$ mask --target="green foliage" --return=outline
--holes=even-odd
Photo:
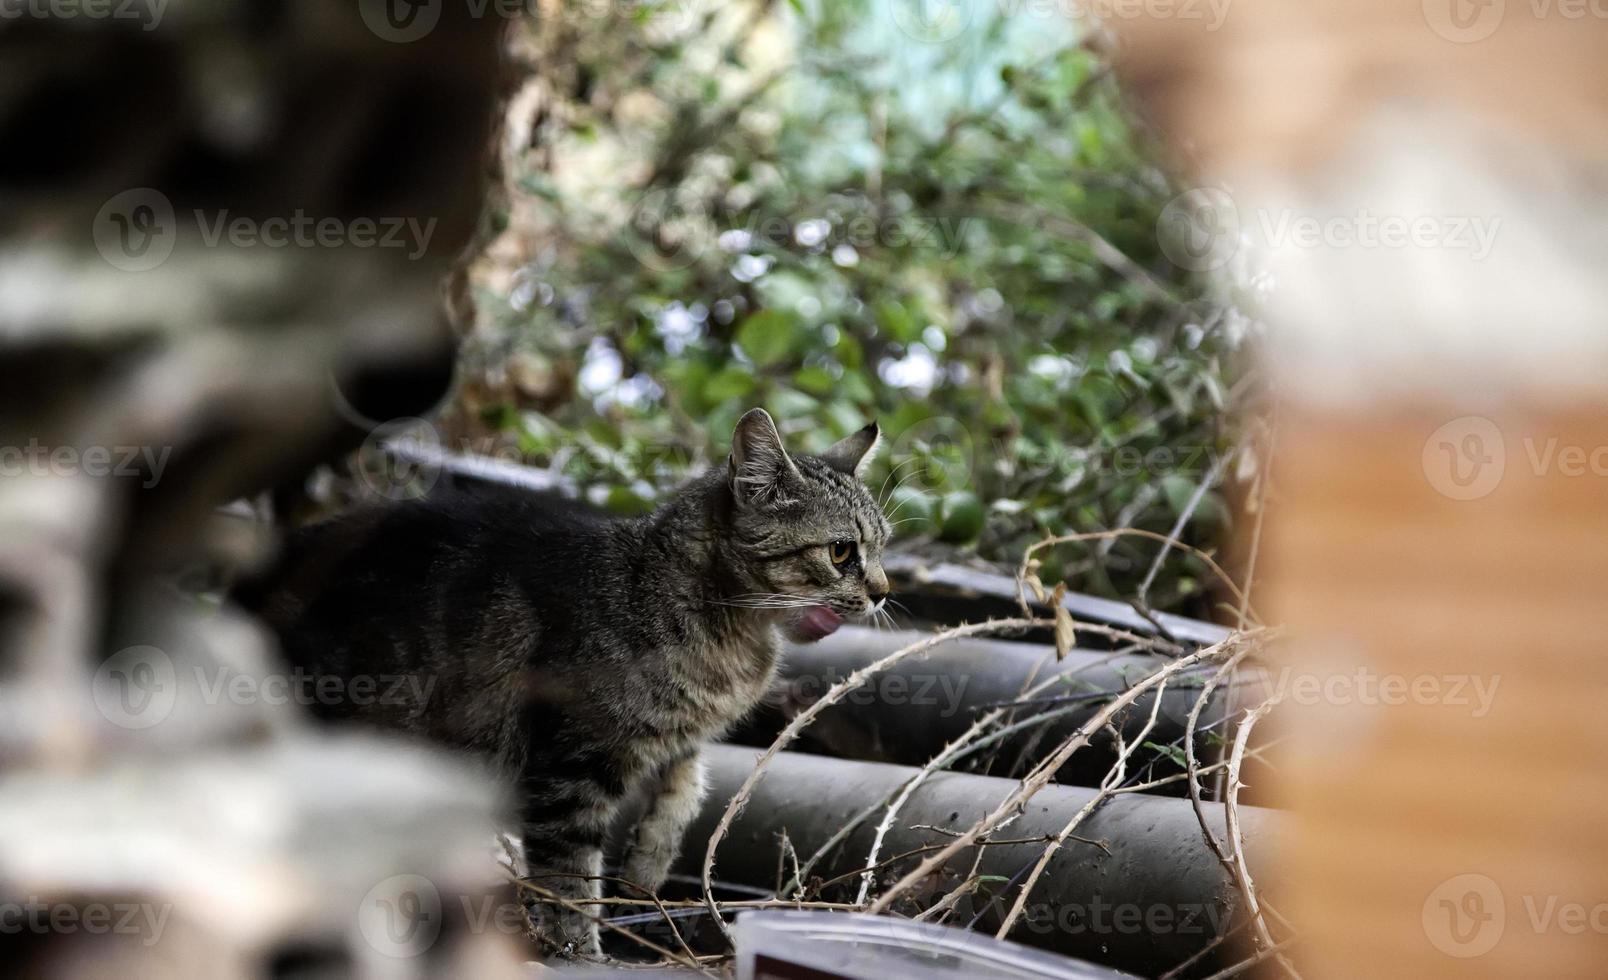
[[[957,548],[1013,564],[1024,545],[1047,534],[1135,526],[1166,533],[1232,437],[1221,429],[1233,324],[1159,253],[1157,215],[1176,190],[1149,161],[1103,64],[1070,21],[1001,13],[1002,7],[979,4],[960,38],[927,44],[901,34],[881,4],[801,0],[790,5],[689,7],[585,5],[542,27],[539,72],[559,100],[512,184],[535,243],[509,289],[480,296],[495,321],[488,362],[516,348],[548,377],[577,380],[486,413],[534,460],[582,480],[609,506],[640,512],[685,469],[721,460],[735,419],[750,406],[767,406],[793,445],[814,452],[877,417],[887,440],[869,483],[886,494],[902,541]],[[1155,542],[1127,539],[1059,551],[1043,577],[1066,575],[1074,589],[1130,595],[1155,554]],[[1156,607],[1179,607],[1197,594],[1203,570],[1179,559],[1150,591]],[[1209,548],[1225,530],[1228,509],[1211,489],[1190,520],[1184,538]]]

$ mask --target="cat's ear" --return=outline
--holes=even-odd
[[[732,490],[739,501],[767,501],[779,496],[783,485],[800,477],[795,465],[784,449],[781,437],[770,415],[764,409],[754,408],[738,421],[734,434],[729,466]]]
[[[821,458],[838,471],[858,477],[862,475],[874,456],[881,439],[879,425],[875,421],[833,445],[822,454]]]

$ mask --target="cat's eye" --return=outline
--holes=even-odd
[[[856,547],[854,543],[849,541],[834,541],[828,545],[830,559],[834,565],[842,565],[851,559],[855,553]]]

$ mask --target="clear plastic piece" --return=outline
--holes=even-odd
[[[742,913],[736,920],[736,980],[900,980],[904,978],[1058,978],[1066,980],[1132,980],[1131,975],[961,929],[880,916],[803,910],[767,910]]]

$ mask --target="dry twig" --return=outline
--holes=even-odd
[[[954,628],[907,646],[854,672],[834,686],[790,722],[757,761],[754,769],[728,804],[708,842],[702,869],[702,883],[705,902],[717,926],[730,939],[730,932],[720,915],[719,908],[712,895],[712,879],[716,849],[729,830],[738,813],[747,801],[771,760],[787,745],[822,711],[857,687],[872,675],[910,656],[924,652],[944,642],[970,636],[1047,626],[1049,621],[1030,618],[991,621]]]
[[[900,894],[935,871],[961,850],[1021,812],[1022,807],[1046,784],[1076,750],[1086,745],[1092,733],[1104,727],[1116,713],[1130,705],[1144,693],[1178,672],[1196,664],[1220,656],[1229,640],[1186,657],[1170,662],[1107,704],[1085,725],[1023,779],[1017,788],[988,815],[938,853],[925,860],[879,897],[867,910],[873,913],[884,912]]]

